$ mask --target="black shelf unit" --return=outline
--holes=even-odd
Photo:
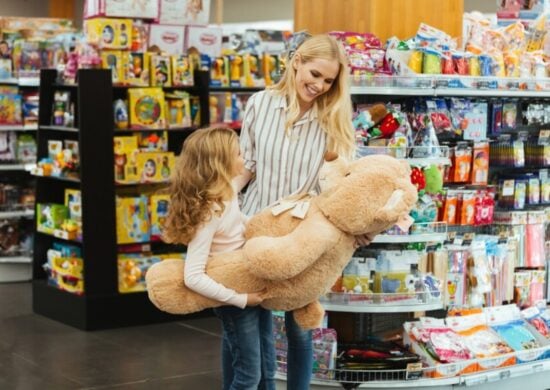
[[[126,88],[113,88],[110,70],[87,69],[78,71],[78,84],[71,87],[76,108],[75,121],[76,131],[65,131],[61,129],[53,129],[50,125],[54,93],[60,86],[56,84],[57,71],[53,70],[42,70],[40,82],[40,104],[38,139],[38,158],[46,156],[48,139],[69,139],[78,140],[80,157],[80,181],[41,179],[36,181],[36,203],[62,203],[65,189],[72,188],[81,190],[82,206],[82,242],[66,241],[47,234],[36,234],[34,244],[33,267],[33,312],[84,330],[92,330],[159,322],[181,318],[161,312],[152,305],[145,292],[122,294],[118,293],[117,258],[119,251],[116,234],[116,213],[115,198],[117,190],[114,179],[113,137],[122,133],[114,128],[113,101],[126,93]],[[47,258],[46,253],[55,241],[81,246],[84,265],[84,295],[75,295],[48,285],[46,273],[42,267]],[[208,73],[197,71],[194,90],[198,92],[201,108],[202,125],[208,124]],[[169,150],[179,153],[183,140],[192,132],[190,131],[169,132]],[[193,316],[209,315],[208,311]]]

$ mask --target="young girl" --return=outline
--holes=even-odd
[[[239,293],[220,284],[209,277],[205,272],[208,258],[211,253],[232,251],[241,248],[244,243],[244,224],[246,219],[239,208],[233,179],[242,173],[244,161],[240,154],[238,138],[233,130],[222,128],[209,128],[196,131],[185,140],[182,151],[178,159],[171,186],[171,201],[164,232],[165,239],[169,242],[187,244],[187,254],[185,264],[185,283],[187,287],[204,296],[230,305],[215,309],[216,315],[221,319],[223,328],[223,346],[229,349],[223,355],[224,378],[229,377],[225,371],[231,371],[230,381],[224,381],[223,389],[238,390],[258,389],[261,379],[261,368],[267,358],[274,362],[275,351],[262,347],[260,332],[260,309],[258,305],[263,301],[262,292]],[[274,378],[263,378],[269,389],[274,389]]]
[[[351,101],[348,89],[349,80],[346,56],[340,44],[332,36],[318,35],[306,39],[296,50],[288,61],[286,70],[278,84],[271,88],[251,96],[246,107],[241,133],[241,148],[245,162],[245,170],[239,180],[239,190],[250,181],[248,189],[243,200],[243,212],[248,215],[254,214],[286,196],[317,190],[319,173],[325,151],[330,150],[348,157],[354,157],[354,136]],[[309,390],[313,361],[311,332],[302,330],[295,322],[291,312],[286,312],[285,320],[288,343],[287,368],[287,390]],[[369,237],[358,237],[358,244],[367,244]],[[263,310],[262,316],[270,318],[271,312]],[[262,334],[268,337],[269,329],[262,329]],[[264,375],[272,375],[268,370]],[[262,324],[269,321],[263,319]]]

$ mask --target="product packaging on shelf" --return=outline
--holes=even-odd
[[[98,16],[116,17],[120,18],[153,19],[157,19],[159,16],[159,0],[86,0],[84,7],[84,18],[90,18]]]
[[[151,240],[150,229],[150,222],[148,210],[148,200],[146,196],[141,196],[137,197],[116,197],[116,210],[117,244],[125,244],[147,242]]]
[[[149,45],[150,47],[154,45],[164,52],[171,55],[179,55],[183,53],[185,41],[185,27],[176,25],[160,24],[151,24],[149,28]]]
[[[160,0],[160,15],[159,19],[160,23],[167,24],[192,25],[207,25],[209,22],[210,4],[210,0]]]
[[[185,43],[184,49],[187,50],[192,47],[196,48],[201,54],[205,54],[211,57],[217,57],[221,55],[222,43],[222,29],[217,27],[186,26]]]

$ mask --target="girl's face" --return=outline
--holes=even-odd
[[[244,160],[241,154],[240,149],[238,143],[236,143],[234,147],[234,168],[235,172],[233,172],[233,176],[235,177],[240,175],[244,170]]]
[[[337,60],[315,59],[304,63],[298,53],[294,66],[296,73],[296,87],[299,101],[301,106],[310,107],[314,100],[329,90],[337,78],[339,69],[339,64]]]

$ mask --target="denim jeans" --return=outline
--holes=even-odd
[[[272,332],[272,325],[271,312],[258,306],[241,309],[231,306],[224,306],[213,310],[221,320],[223,329],[222,352],[223,390],[275,390],[274,376],[275,372],[275,357],[274,342]]]
[[[310,387],[310,383],[312,375],[313,363],[313,355],[312,334],[312,330],[306,331],[299,327],[295,320],[292,312],[285,312],[285,325],[288,342],[287,363],[287,390],[308,390]]]

